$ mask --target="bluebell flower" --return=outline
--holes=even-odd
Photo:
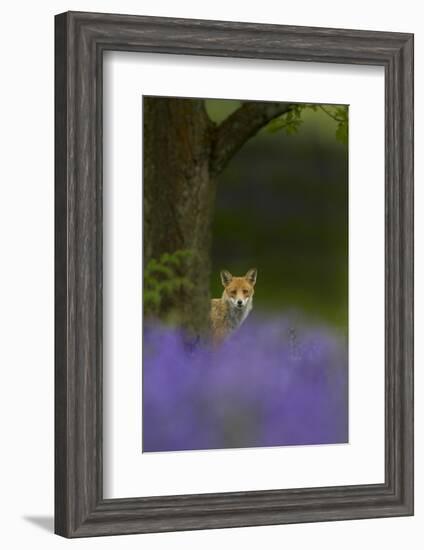
[[[294,323],[292,319],[283,317],[268,319],[248,319],[240,329],[219,348],[215,350],[204,344],[188,345],[185,335],[179,329],[156,325],[145,326],[143,337],[143,452],[229,448],[344,443],[348,441],[348,358],[346,338],[325,327],[315,327]]]

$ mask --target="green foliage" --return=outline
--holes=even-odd
[[[344,107],[339,107],[335,108],[335,112],[333,117],[337,122],[336,136],[338,140],[345,144],[349,143],[348,142],[348,110],[347,106],[342,106]]]
[[[348,106],[326,106],[319,104],[293,104],[288,112],[272,120],[267,126],[268,131],[272,133],[283,130],[288,135],[296,134],[303,123],[303,113],[307,108],[315,112],[319,109],[324,112],[337,123],[335,135],[340,142],[347,144],[348,140]]]
[[[267,126],[268,130],[273,133],[283,130],[289,135],[296,133],[300,127],[303,122],[302,117],[302,112],[308,106],[305,104],[293,104],[290,110],[282,115],[272,120]]]
[[[147,264],[144,271],[144,291],[143,302],[145,315],[152,316],[158,316],[166,303],[172,303],[174,297],[182,291],[192,291],[193,285],[186,275],[194,253],[190,250],[178,250],[173,253],[163,253],[159,259],[152,258]]]

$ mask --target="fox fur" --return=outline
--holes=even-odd
[[[224,288],[221,298],[211,300],[211,309],[210,314],[212,342],[215,344],[220,344],[232,333],[240,327],[247,317],[252,309],[253,303],[254,288],[256,283],[257,275],[257,270],[253,268],[247,272],[245,276],[237,277],[232,275],[229,271],[223,270],[220,274],[222,284]]]

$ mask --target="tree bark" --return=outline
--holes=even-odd
[[[144,266],[152,258],[158,259],[165,252],[172,254],[180,249],[194,252],[184,276],[193,284],[192,290],[182,290],[166,301],[165,308],[178,310],[183,326],[196,332],[204,331],[207,323],[209,306],[210,246],[210,227],[212,218],[215,190],[215,183],[209,169],[212,123],[207,115],[203,100],[144,97],[144,224]],[[162,316],[168,311],[161,311]]]
[[[217,127],[211,121],[206,112],[204,100],[192,99],[145,97],[144,101],[143,182],[143,226],[144,266],[152,259],[159,259],[163,253],[174,253],[179,250],[190,250],[194,254],[184,275],[192,284],[192,290],[182,289],[164,303],[158,315],[165,317],[172,310],[177,310],[183,326],[193,332],[199,334],[207,329],[210,303],[209,298],[211,227],[216,187],[215,178],[240,147],[261,128],[274,118],[289,111],[291,107],[288,103],[258,102],[246,102]]]

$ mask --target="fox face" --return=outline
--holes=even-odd
[[[250,269],[245,276],[240,277],[236,277],[226,270],[221,271],[220,275],[222,284],[223,284],[224,288],[223,298],[230,303],[231,307],[241,312],[244,310],[251,308],[253,293],[254,295],[254,287],[256,283],[257,273],[257,269]]]

